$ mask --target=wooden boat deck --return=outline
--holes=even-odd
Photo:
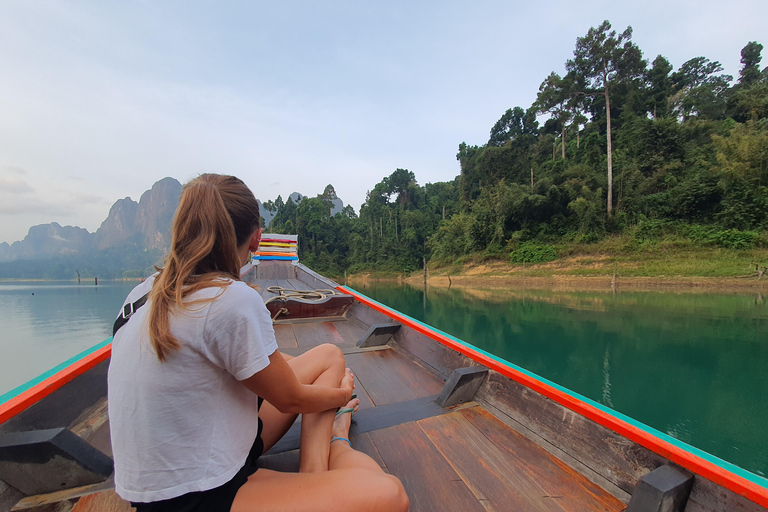
[[[350,433],[353,447],[373,457],[384,470],[400,477],[410,498],[412,511],[473,511],[496,510],[557,511],[616,511],[625,509],[624,504],[500,421],[474,402],[444,410],[432,402],[445,382],[404,354],[389,347],[378,350],[357,349],[355,345],[369,327],[352,315],[349,320],[308,324],[285,324],[276,326],[281,349],[295,353],[325,342],[337,343],[345,353],[346,360],[356,377],[356,390],[361,403]],[[294,472],[298,466],[298,450],[294,449],[298,432],[295,426],[285,439],[263,458],[263,467]]]

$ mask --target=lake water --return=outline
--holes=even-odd
[[[760,294],[740,295],[652,293],[574,293],[496,289],[455,289],[430,288],[426,295],[423,289],[384,283],[351,286],[378,301],[674,437],[760,475],[768,474],[768,300]]]
[[[574,293],[496,289],[452,289],[430,288],[426,296],[423,289],[386,283],[354,287],[373,298],[526,369],[761,476],[768,475],[768,300],[759,294],[739,295],[651,293]],[[136,283],[106,282],[77,285],[70,282],[0,282],[0,395],[109,337],[122,301]]]
[[[112,325],[127,294],[138,283],[134,282],[100,282],[96,287],[93,281],[79,285],[71,282],[5,282],[0,282],[0,395],[20,385],[111,336]]]

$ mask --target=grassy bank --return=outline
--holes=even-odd
[[[429,262],[428,267],[429,284],[434,285],[459,285],[470,286],[514,283],[521,286],[546,287],[581,287],[595,289],[610,287],[612,283],[633,288],[683,287],[736,289],[768,288],[768,274],[758,280],[755,274],[755,263],[762,269],[768,265],[768,248],[733,249],[698,245],[684,239],[659,239],[639,243],[630,237],[613,237],[594,244],[567,244],[547,246],[546,251],[554,256],[553,260],[537,263],[514,263],[508,255],[475,253],[451,261]],[[415,283],[423,281],[423,272],[419,271],[407,276],[389,272],[370,272],[350,276],[350,280],[402,278]]]

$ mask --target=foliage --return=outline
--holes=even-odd
[[[520,244],[510,255],[510,261],[514,263],[542,263],[552,261],[558,258],[557,250],[554,246],[546,244],[541,244],[534,241],[528,241]]]

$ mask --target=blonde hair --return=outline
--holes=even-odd
[[[258,203],[253,194],[243,182],[234,176],[203,174],[186,184],[183,188],[180,200],[173,219],[171,249],[153,284],[150,294],[149,329],[150,343],[160,361],[164,361],[169,352],[180,348],[181,344],[170,332],[169,314],[174,306],[186,309],[198,301],[184,303],[185,297],[199,290],[210,287],[226,288],[233,280],[239,280],[240,263],[237,248],[248,241],[260,224]]]

